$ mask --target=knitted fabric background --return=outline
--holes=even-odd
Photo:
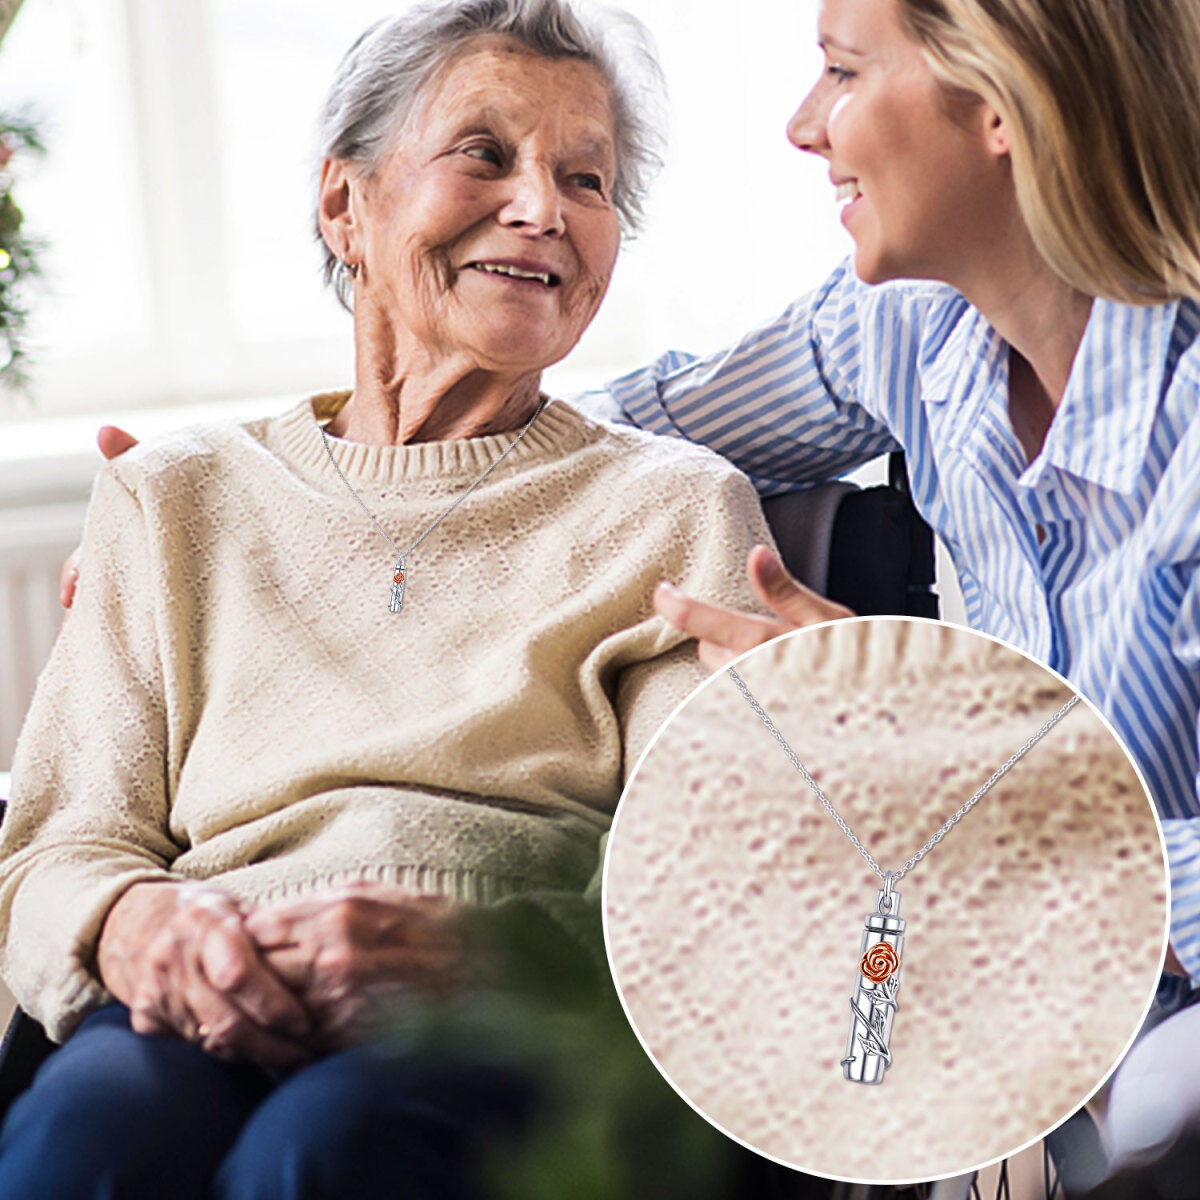
[[[1078,704],[897,885],[906,928],[889,1069],[879,1087],[850,1083],[841,1076],[863,919],[875,906],[879,883],[727,676],[720,673],[692,698],[652,746],[626,790],[610,841],[605,887],[606,935],[617,984],[643,1043],[675,1086],[711,1120],[758,1150],[810,1172],[863,1179],[917,1180],[960,1171],[1016,1149],[1074,1111],[1109,1072],[1138,1028],[1156,985],[1164,948],[1168,888],[1159,832],[1147,794],[1119,742],[1086,704]],[[765,647],[736,668],[802,761],[884,870],[897,870],[1072,694],[1056,677],[1019,653],[970,631],[931,622],[867,618],[804,631]]]

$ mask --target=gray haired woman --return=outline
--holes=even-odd
[[[14,761],[12,798],[0,834],[0,969],[22,1005],[63,1045],[12,1109],[0,1134],[0,1194],[25,1197],[459,1196],[473,1194],[466,1172],[479,1131],[520,1129],[532,1099],[520,1073],[471,1060],[421,1062],[380,1048],[378,1007],[504,981],[505,960],[473,948],[520,906],[540,913],[560,963],[583,954],[567,936],[623,780],[650,733],[703,675],[688,641],[652,612],[651,588],[664,573],[716,604],[747,606],[740,561],[766,532],[751,485],[707,450],[599,424],[540,393],[540,372],[574,347],[603,299],[624,228],[634,228],[653,156],[654,134],[641,117],[656,74],[632,23],[586,21],[563,0],[472,0],[417,8],[370,29],[345,57],[328,102],[316,219],[330,279],[353,314],[357,365],[353,392],[311,397],[275,419],[202,425],[127,451],[100,470],[86,521],[78,591],[28,714]]]

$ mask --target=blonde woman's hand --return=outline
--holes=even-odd
[[[246,930],[255,938],[268,964],[304,1002],[316,1025],[315,1043],[321,1050],[332,1050],[352,1043],[369,1032],[375,1002],[413,991],[443,994],[463,984],[469,975],[465,943],[458,917],[459,907],[445,898],[415,895],[396,886],[359,881],[309,897],[258,909],[246,918]]]
[[[111,460],[137,444],[137,439],[125,431],[116,426],[105,426],[100,429],[97,440],[104,457]],[[79,546],[65,560],[60,573],[60,603],[64,609],[69,609],[73,602],[78,577],[79,561]]]
[[[776,616],[771,618],[724,608],[687,596],[668,583],[660,583],[654,594],[655,610],[674,627],[699,640],[699,659],[710,671],[720,669],[743,653],[794,629],[855,615],[851,610],[819,595],[790,576],[778,559],[767,547],[759,545],[750,551],[747,561],[747,574],[754,592]]]
[[[248,1060],[275,1066],[297,1066],[313,1058],[308,1039],[312,1024],[302,1003],[266,963],[244,925],[244,915],[235,898],[220,889],[206,884],[147,881],[129,887],[112,907],[101,930],[95,964],[105,987],[130,1008],[132,1029],[142,1034],[173,1034],[196,1043],[225,1061]]]

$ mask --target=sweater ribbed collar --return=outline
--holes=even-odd
[[[397,483],[419,479],[474,478],[486,469],[512,444],[517,434],[511,433],[397,445],[366,444],[329,436],[329,445],[339,468],[354,483]],[[277,427],[283,451],[300,469],[336,480],[319,428],[339,412],[352,393],[341,391],[310,396],[279,417]],[[502,468],[559,457],[590,440],[594,432],[586,418],[561,401],[550,400]]]

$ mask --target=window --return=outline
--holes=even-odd
[[[39,300],[33,332],[40,346],[33,407],[12,398],[0,400],[0,416],[29,416],[305,392],[352,381],[351,324],[319,281],[319,256],[311,235],[312,151],[317,110],[339,56],[367,24],[397,7],[358,0],[37,0],[22,7],[0,50],[0,106],[33,100],[45,116],[50,152],[43,164],[21,164],[17,195],[32,230],[47,238],[50,293]],[[595,384],[671,348],[710,351],[770,315],[819,279],[848,249],[824,165],[790,148],[783,132],[788,117],[816,77],[815,7],[788,0],[759,0],[732,21],[722,0],[625,0],[656,36],[671,91],[671,149],[652,198],[647,232],[623,251],[606,306],[573,355],[549,374],[548,386],[562,394]]]

